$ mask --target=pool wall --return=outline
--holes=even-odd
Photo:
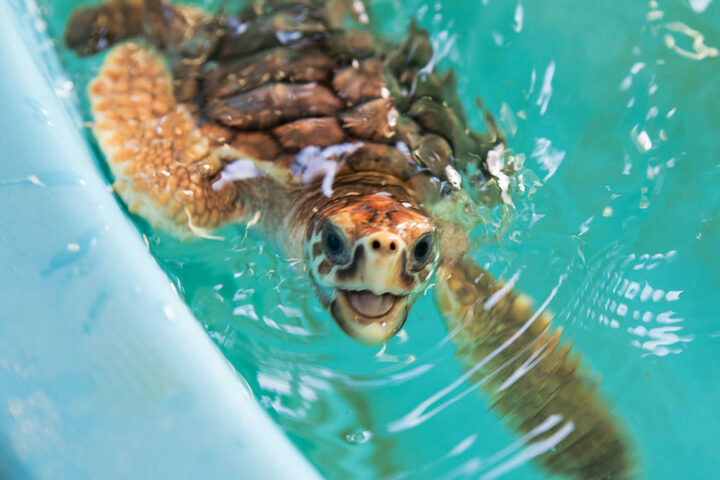
[[[150,255],[141,235],[126,217],[96,165],[67,101],[61,97],[68,92],[51,43],[43,32],[43,22],[33,2],[0,1],[0,197],[0,478],[222,478],[318,478],[317,473],[261,408],[175,292],[173,286]]]

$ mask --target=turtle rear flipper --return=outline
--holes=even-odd
[[[220,177],[226,161],[248,156],[226,145],[233,143],[231,138],[211,127],[198,127],[186,106],[176,102],[172,89],[172,81],[161,58],[149,49],[128,42],[116,48],[108,54],[98,75],[89,86],[88,93],[94,120],[94,133],[115,178],[114,189],[131,211],[146,218],[152,225],[182,236],[205,229],[213,229],[228,221],[241,220],[251,200],[269,188],[260,177],[265,176],[251,159],[246,160],[245,172],[234,172],[234,179],[254,177],[253,182],[230,181]]]
[[[566,477],[585,479],[626,478],[632,475],[632,457],[629,443],[621,426],[596,392],[596,386],[585,373],[578,358],[571,354],[569,345],[560,344],[561,330],[551,328],[551,315],[542,309],[534,310],[528,297],[514,293],[510,285],[497,282],[466,256],[440,265],[437,275],[436,301],[467,371],[466,377],[490,395],[493,409],[509,419],[509,423],[524,436],[528,458],[536,457],[552,473]]]

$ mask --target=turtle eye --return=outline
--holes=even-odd
[[[349,249],[343,235],[339,232],[337,228],[328,224],[323,230],[323,246],[326,253],[329,258],[333,263],[340,264],[347,263],[347,260]]]
[[[424,266],[427,262],[430,257],[433,247],[433,236],[431,232],[422,236],[415,244],[412,251],[412,259],[415,264],[420,267]]]

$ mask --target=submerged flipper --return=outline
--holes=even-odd
[[[536,457],[553,474],[582,479],[628,478],[631,474],[631,456],[628,442],[618,421],[610,415],[609,407],[596,395],[596,386],[582,370],[579,359],[572,355],[569,346],[560,344],[561,330],[551,328],[551,315],[543,310],[533,310],[528,297],[511,292],[509,285],[500,284],[468,258],[463,258],[442,264],[437,274],[436,300],[472,382],[477,382],[491,398],[495,410],[508,418],[511,425],[524,435],[531,457]]]
[[[115,178],[114,188],[132,212],[142,216],[155,226],[182,236],[196,229],[213,229],[225,222],[241,218],[244,202],[253,197],[252,186],[244,182],[216,182],[223,164],[223,156],[228,150],[215,140],[217,133],[197,126],[186,106],[178,104],[173,95],[171,79],[161,58],[150,50],[135,44],[122,44],[108,54],[98,75],[90,84],[88,90],[92,113],[94,134]],[[255,173],[254,167],[249,166],[250,174]]]

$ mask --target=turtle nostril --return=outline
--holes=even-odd
[[[378,240],[374,240],[372,243],[372,248],[376,250],[380,248],[380,242]]]
[[[390,245],[390,250],[394,251],[395,249],[396,251],[396,246],[395,242],[391,242]]]

